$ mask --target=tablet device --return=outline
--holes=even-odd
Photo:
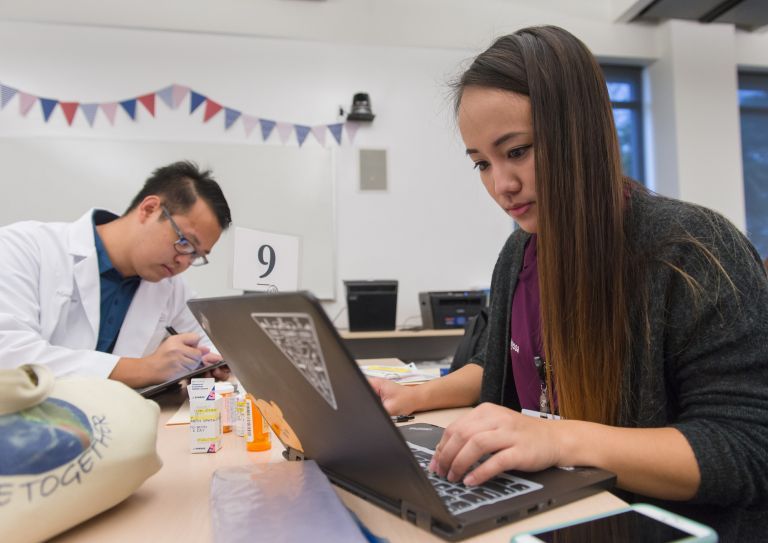
[[[194,377],[221,366],[226,365],[226,361],[222,360],[222,361],[207,365],[201,365],[196,368],[185,373],[183,373],[165,382],[134,389],[137,392],[146,398],[153,396],[163,391],[172,386],[178,384],[181,380]]]
[[[619,541],[626,543],[717,543],[718,535],[709,527],[661,508],[647,504],[633,504],[627,508],[605,514],[555,526],[529,533],[516,535],[511,543],[549,543],[567,541]]]

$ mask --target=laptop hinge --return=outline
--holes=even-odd
[[[430,514],[422,509],[416,507],[404,500],[401,503],[401,510],[400,514],[401,518],[416,525],[416,526],[430,532],[432,523]]]
[[[289,461],[302,461],[306,459],[304,455],[303,451],[298,450],[288,446],[282,453],[283,457]]]

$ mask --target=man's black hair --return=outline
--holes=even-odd
[[[179,161],[155,170],[150,178],[146,180],[142,189],[134,198],[126,211],[128,213],[135,209],[147,196],[154,195],[160,197],[164,205],[172,215],[186,213],[194,205],[199,197],[207,203],[215,215],[222,230],[226,230],[232,221],[230,209],[219,185],[213,178],[211,170],[202,170],[194,163],[190,161]]]

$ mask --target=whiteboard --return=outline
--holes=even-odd
[[[4,225],[21,220],[74,221],[91,207],[105,208],[121,215],[154,169],[179,160],[192,160],[202,168],[210,169],[221,186],[232,212],[233,225],[299,237],[301,242],[299,286],[326,300],[335,298],[335,200],[332,150],[324,148],[187,142],[163,142],[36,138],[22,139],[0,138],[0,158],[3,193],[0,202],[0,224]],[[202,297],[238,294],[243,291],[232,289],[233,233],[231,229],[224,233],[209,257],[210,265],[188,270],[183,276],[198,295]]]

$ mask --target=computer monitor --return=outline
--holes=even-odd
[[[346,293],[350,331],[373,331],[394,330],[396,325],[397,292],[398,286],[397,280],[344,280]]]

